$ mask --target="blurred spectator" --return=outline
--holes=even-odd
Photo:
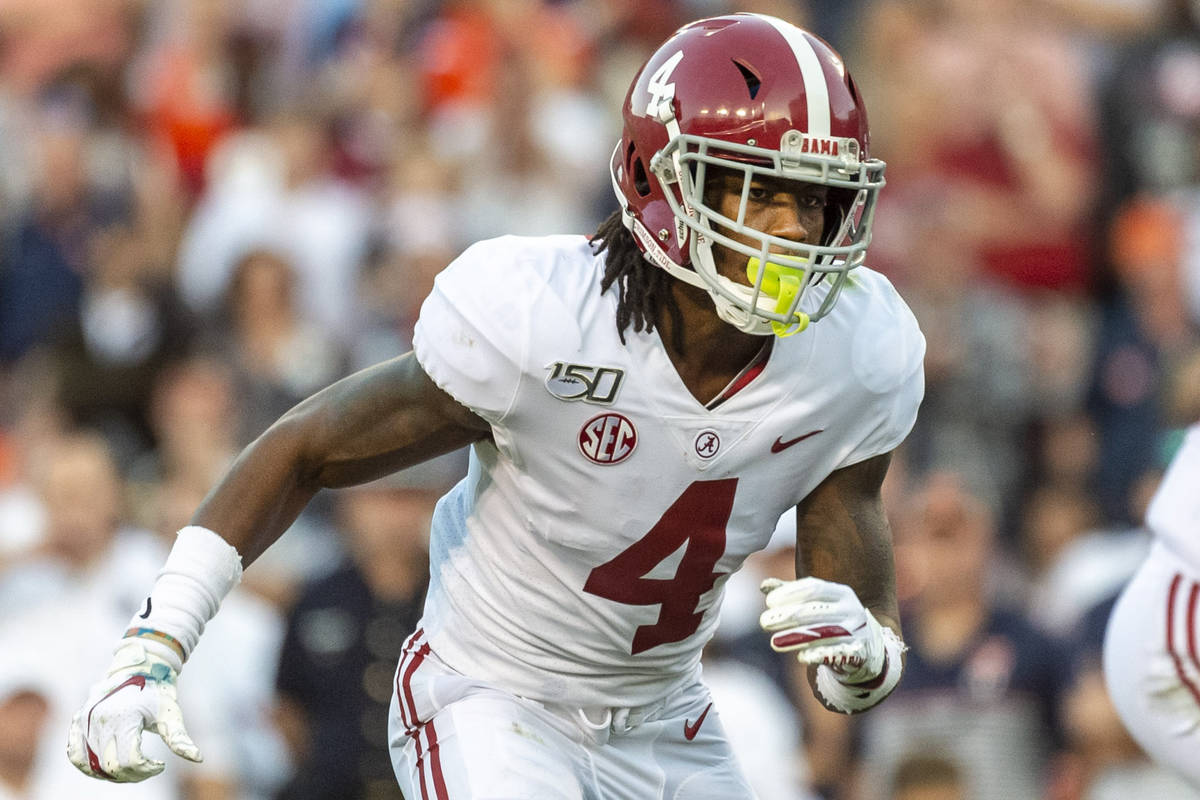
[[[981,272],[972,249],[949,219],[953,212],[948,208],[934,208],[913,221],[914,235],[908,254],[921,268],[912,274],[905,290],[908,301],[919,321],[927,343],[925,362],[926,391],[917,423],[906,447],[918,472],[941,468],[958,471],[997,514],[1012,505],[1024,466],[1023,438],[1035,408],[1029,329],[1031,320],[1027,305],[1012,291]]]
[[[1162,18],[1154,29],[1123,48],[1114,68],[1100,87],[1100,110],[1105,154],[1100,216],[1107,294],[1089,410],[1095,417],[1103,437],[1098,487],[1108,515],[1129,521],[1129,488],[1156,462],[1163,429],[1171,425],[1163,414],[1176,369],[1197,351],[1200,320],[1195,299],[1197,252],[1193,209],[1200,176],[1200,14],[1189,0],[1165,0]]]
[[[72,64],[93,64],[107,69],[119,64],[131,42],[131,18],[135,3],[130,0],[65,0],[53,3],[43,3],[36,0],[6,0],[0,7],[0,28],[5,34],[4,46],[0,50],[0,75],[21,93],[32,91]]]
[[[855,719],[860,731],[863,798],[883,798],[899,763],[913,752],[944,754],[958,761],[973,800],[1033,800],[1040,798],[1047,766],[1059,747],[1057,708],[1068,663],[1067,652],[1035,628],[1018,610],[1002,607],[993,600],[995,567],[994,524],[984,505],[965,489],[960,477],[943,472],[930,477],[913,498],[896,531],[899,574],[918,584],[903,612],[906,642],[909,646],[904,680],[884,705]]]
[[[1034,489],[1024,502],[1021,532],[1022,553],[1035,581],[1049,570],[1068,548],[1098,524],[1097,512],[1088,495],[1079,487],[1045,483]]]
[[[16,97],[9,83],[0,78],[0,141],[4,141],[6,146],[0,149],[0,238],[6,238],[15,222],[28,208],[33,194],[35,135],[32,131],[36,124],[29,106]],[[7,253],[0,247],[0,273],[4,272]],[[3,58],[4,41],[0,33],[0,59]]]
[[[114,212],[103,208],[90,196],[83,164],[87,138],[83,119],[55,120],[47,116],[36,140],[38,166],[32,207],[16,222],[14,234],[0,245],[7,250],[0,276],[0,363],[14,361],[53,333],[55,325],[77,314],[87,269],[87,250],[90,234],[97,222]]]
[[[1079,625],[1084,614],[1098,603],[1111,596],[1130,578],[1149,549],[1149,537],[1142,527],[1099,528],[1098,508],[1080,489],[1045,485],[1035,490],[1025,503],[1022,542],[1027,565],[1032,571],[1032,580],[1026,605],[1030,615],[1042,629],[1059,638],[1069,638]]]
[[[147,512],[144,504],[151,501],[144,495],[159,484],[174,483],[204,495],[236,456],[243,409],[236,399],[233,368],[213,355],[191,355],[162,369],[156,375],[150,398],[150,420],[156,445],[155,449],[130,466],[129,474],[133,487],[142,491],[138,512],[147,525],[157,527],[158,515]]]
[[[120,477],[107,445],[96,433],[71,433],[42,453],[35,477],[39,500],[44,509],[45,527],[39,547],[0,572],[0,648],[6,664],[23,665],[22,654],[36,653],[36,673],[47,688],[47,718],[29,785],[29,797],[38,800],[69,797],[178,798],[179,781],[167,779],[159,786],[141,784],[136,788],[111,785],[95,788],[62,757],[62,735],[75,708],[88,689],[84,673],[102,670],[110,659],[113,639],[119,635],[144,599],[137,593],[155,577],[167,550],[150,532],[129,528],[124,522]],[[147,748],[161,759],[166,748]]]
[[[1031,467],[1028,486],[1050,485],[1092,494],[1094,491],[1093,482],[1098,463],[1099,445],[1097,433],[1092,419],[1079,409],[1061,416],[1050,416],[1040,420],[1033,435],[1034,452],[1030,453]]]
[[[103,609],[128,608],[131,616],[142,598],[129,593],[134,590],[117,576],[119,562],[123,571],[145,568],[152,577],[158,570],[152,562],[164,552],[147,532],[124,527],[122,485],[117,467],[105,441],[95,433],[70,434],[44,454],[34,482],[46,522],[39,541],[22,566],[0,577],[0,616],[19,613],[66,591],[92,595],[91,602]]]
[[[295,305],[300,317],[326,334],[345,340],[356,330],[355,300],[371,214],[363,193],[333,174],[327,118],[286,114],[262,128],[248,130],[226,140],[208,161],[209,180],[180,242],[178,281],[184,299],[196,312],[212,315],[228,292],[234,269],[252,253],[268,251],[281,255],[295,272]]]
[[[51,343],[59,399],[72,424],[101,430],[125,462],[154,446],[149,413],[152,387],[159,371],[189,350],[195,327],[171,285],[160,282],[149,264],[146,244],[130,227],[115,225],[94,231],[88,242],[89,277],[83,291],[78,315],[59,325]]]
[[[1163,413],[1175,371],[1200,349],[1200,329],[1188,315],[1181,283],[1181,221],[1177,207],[1163,201],[1143,197],[1125,206],[1111,232],[1112,253],[1117,282],[1116,290],[1104,306],[1087,407],[1099,431],[1100,448],[1096,486],[1106,518],[1126,523],[1134,521],[1131,489],[1148,471],[1158,466],[1161,435],[1166,423]]]
[[[23,162],[12,168],[0,167],[0,177],[16,180],[0,190],[0,197],[12,197],[14,204],[0,213],[1,249],[0,267],[0,361],[16,359],[32,346],[53,337],[52,327],[58,319],[75,317],[85,283],[96,269],[93,236],[101,228],[127,226],[150,246],[125,270],[145,273],[147,261],[166,264],[163,238],[176,235],[179,204],[171,196],[175,188],[170,171],[145,140],[136,136],[118,76],[81,65],[65,71],[34,97],[16,98],[9,114],[0,100],[0,127],[16,135],[11,143],[6,136],[6,154]],[[165,274],[160,265],[153,278],[161,288]]]
[[[362,305],[363,326],[353,345],[352,364],[356,369],[374,364],[410,350],[413,328],[422,302],[432,288],[434,277],[455,257],[449,250],[439,246],[427,249],[382,247],[367,264]]]
[[[889,187],[880,205],[872,263],[900,269],[912,244],[910,231],[932,205],[945,210],[963,245],[962,258],[978,261],[984,274],[1025,289],[1043,287],[1078,290],[1086,284],[1088,254],[1084,235],[1092,206],[1093,132],[1086,61],[1039,0],[1006,0],[984,4],[969,0],[924,0],[915,3],[880,0],[870,5],[860,27],[860,46],[869,65],[861,84],[872,105],[873,150],[887,155]]]
[[[508,233],[573,233],[590,230],[612,207],[606,175],[594,165],[606,163],[619,131],[619,121],[599,102],[585,82],[592,55],[577,20],[556,5],[535,1],[476,0],[449,4],[444,14],[430,27],[422,45],[428,70],[424,76],[432,137],[440,156],[462,164],[462,173],[471,177],[461,185],[462,235],[467,242]]]
[[[0,663],[0,800],[21,800],[32,796],[28,792],[36,761],[38,745],[43,733],[49,710],[48,691],[43,685],[43,679],[35,665],[18,663],[18,658],[8,653]]]
[[[373,237],[373,248],[365,262],[358,306],[361,319],[358,332],[352,344],[354,367],[365,367],[411,349],[412,330],[422,302],[432,288],[434,276],[457,256],[466,243],[461,237],[463,232],[457,222],[456,177],[449,164],[440,159],[418,131],[411,131],[403,146],[395,147],[395,155],[385,180]]]
[[[462,178],[450,163],[439,157],[435,148],[419,131],[411,131],[402,147],[396,147],[382,198],[384,205],[379,234],[390,249],[412,254],[444,249],[455,256],[468,243],[458,225],[455,193]]]
[[[1063,292],[1043,292],[1027,298],[1026,328],[1023,336],[1029,357],[1028,364],[1034,405],[1038,414],[1052,424],[1061,419],[1068,419],[1077,413],[1085,400],[1091,357],[1095,350],[1098,316],[1093,304],[1076,295]]]
[[[236,127],[238,120],[239,78],[232,50],[236,5],[222,0],[181,0],[159,5],[157,14],[150,13],[146,21],[152,32],[150,47],[132,67],[131,72],[134,100],[144,116],[151,136],[172,153],[188,188],[193,195],[202,189],[207,158],[216,144]]]
[[[412,633],[421,615],[428,578],[428,534],[435,496],[424,490],[394,489],[374,485],[341,493],[339,529],[345,539],[349,559],[331,574],[305,587],[290,613],[280,656],[278,680],[280,726],[292,749],[297,772],[279,794],[280,800],[377,800],[400,797],[389,754],[386,730],[395,670],[405,638]]]
[[[1054,12],[1054,18],[1065,27],[1074,28],[1084,44],[1090,42],[1097,47],[1107,49],[1115,42],[1125,41],[1143,34],[1157,26],[1170,5],[1172,0],[1047,0],[1047,7]]]
[[[1095,324],[1080,294],[1087,272],[1083,233],[1091,207],[1090,158],[1086,73],[1071,45],[1034,4],[1009,0],[999,6],[964,2],[901,3],[879,0],[866,6],[859,45],[875,68],[859,81],[872,104],[873,148],[887,159],[889,185],[881,200],[870,262],[899,281],[927,337],[926,398],[908,449],[916,472],[948,468],[961,473],[970,486],[998,514],[1006,540],[1031,466],[1026,439],[1041,415],[1067,415],[1077,408],[1086,387]]]
[[[45,510],[38,496],[35,482],[42,463],[65,430],[64,415],[57,404],[48,370],[38,359],[27,359],[10,373],[11,380],[5,382],[0,371],[0,428],[6,460],[6,473],[0,481],[0,570],[6,558],[26,556],[35,549],[43,534],[45,523]]]
[[[961,770],[953,760],[930,754],[911,755],[898,764],[893,775],[889,800],[968,800],[967,785]]]
[[[296,274],[286,257],[268,250],[254,250],[238,261],[232,274],[226,301],[228,328],[221,346],[224,360],[235,367],[237,392],[244,402],[243,428],[239,433],[239,445],[248,442],[296,403],[344,374],[347,368],[345,352],[298,309]]]
[[[1191,0],[1162,0],[1163,13],[1155,21],[1159,24],[1121,48],[1116,65],[1100,87],[1099,113],[1103,161],[1102,219],[1114,219],[1128,200],[1144,193],[1157,194],[1193,189],[1200,183],[1200,12]]]

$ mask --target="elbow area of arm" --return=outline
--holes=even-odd
[[[320,413],[316,409],[308,408],[303,403],[285,414],[269,427],[253,444],[251,448],[261,451],[271,468],[281,468],[290,473],[290,480],[286,481],[302,492],[313,494],[326,486],[323,476],[330,457]]]

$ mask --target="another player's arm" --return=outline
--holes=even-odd
[[[893,690],[904,667],[890,530],[881,497],[881,486],[891,460],[888,453],[833,472],[797,506],[797,580],[786,582],[771,578],[763,584],[768,608],[759,619],[777,651],[794,653],[801,663],[808,665],[807,676],[817,698],[829,709],[854,714],[876,705]]]
[[[412,352],[349,376],[324,389],[290,410],[241,453],[234,465],[198,508],[191,522],[216,532],[238,550],[247,565],[264,552],[292,523],[319,489],[342,487],[366,482],[482,439],[491,433],[489,425],[441,390],[427,377]]]

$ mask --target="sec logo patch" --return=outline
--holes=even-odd
[[[580,430],[578,442],[581,453],[591,461],[597,464],[608,465],[619,463],[631,455],[637,444],[637,432],[632,422],[622,414],[608,413],[595,416],[586,422]]]

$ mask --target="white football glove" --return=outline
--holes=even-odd
[[[771,635],[771,647],[778,652],[794,652],[800,663],[826,666],[834,672],[838,681],[845,684],[863,683],[878,677],[885,667],[885,643],[882,627],[849,586],[812,577],[787,582],[774,578],[765,579],[759,587],[766,596],[767,610],[760,615],[760,626]]]
[[[165,766],[164,762],[144,757],[141,744],[143,730],[156,731],[175,754],[194,762],[202,761],[200,752],[186,731],[176,696],[179,659],[164,646],[144,639],[127,638],[117,647],[107,677],[93,686],[84,707],[74,715],[69,732],[68,757],[77,768],[89,776],[116,782],[138,782],[162,772]]]

